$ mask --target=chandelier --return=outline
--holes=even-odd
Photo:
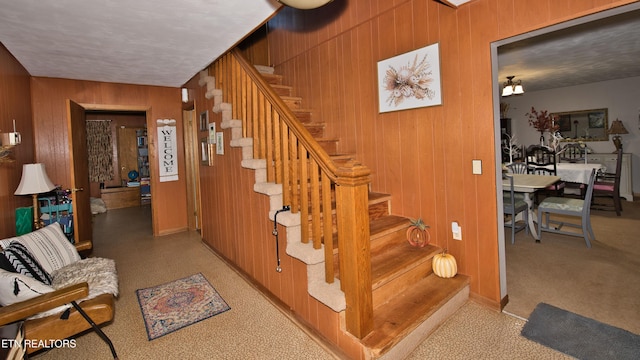
[[[523,87],[521,83],[521,80],[516,81],[512,81],[515,76],[507,76],[508,81],[504,83],[503,91],[502,92],[502,96],[504,97],[512,95],[519,95],[524,93]]]

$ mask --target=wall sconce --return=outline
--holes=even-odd
[[[186,88],[181,88],[181,99],[183,103],[185,103],[189,102],[189,90]]]
[[[277,0],[278,2],[290,7],[304,10],[317,8],[327,4],[328,3],[334,0]]]
[[[616,152],[620,149],[622,148],[621,138],[620,135],[623,134],[628,134],[627,130],[619,119],[615,119],[617,120],[613,121],[608,131],[608,134],[614,135],[612,139],[613,142],[616,148]]]
[[[22,177],[17,189],[14,194],[17,195],[32,195],[33,203],[34,229],[40,228],[38,205],[38,201],[37,198],[38,194],[45,193],[55,189],[55,185],[51,182],[46,173],[44,164],[38,163],[34,164],[24,164],[23,167]]]
[[[504,83],[503,91],[502,92],[502,96],[504,97],[512,95],[519,95],[524,93],[523,87],[520,80],[514,82],[513,79],[516,76],[507,76],[508,81]]]

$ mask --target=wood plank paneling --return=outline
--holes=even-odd
[[[15,196],[14,193],[20,182],[23,164],[35,162],[32,119],[30,85],[30,75],[5,47],[0,43],[0,133],[13,131],[13,119],[16,123],[16,129],[22,136],[21,144],[13,148],[13,156],[16,162],[8,163],[0,163],[0,239],[16,235],[15,220],[15,208],[31,206],[32,200],[30,196]]]
[[[357,158],[372,170],[372,190],[392,193],[392,213],[407,216],[421,215],[430,226],[433,240],[437,245],[448,247],[458,259],[461,272],[471,276],[471,290],[477,295],[495,303],[500,302],[497,246],[493,99],[490,48],[492,42],[598,11],[635,1],[593,0],[530,1],[510,0],[474,0],[455,10],[433,1],[413,0],[378,1],[355,0],[345,2],[339,13],[328,20],[315,10],[305,12],[303,22],[298,21],[296,11],[283,11],[270,21],[271,32],[269,41],[273,63],[278,73],[286,74],[287,83],[303,90],[304,101],[317,111],[314,115],[327,122],[328,133],[339,135],[342,149],[356,152]],[[440,43],[443,105],[383,114],[378,114],[376,66],[378,61],[436,42]],[[452,241],[450,226],[456,220],[463,228],[463,242]],[[471,159],[483,160],[483,175],[471,175]],[[334,59],[326,60],[327,47],[342,50]],[[343,101],[326,92],[335,88],[336,82]]]
[[[147,111],[147,121],[151,175],[153,230],[154,236],[187,230],[185,168],[182,129],[182,120],[180,94],[179,88],[118,84],[73,80],[33,77],[31,83],[33,103],[34,133],[36,148],[36,156],[39,162],[45,163],[49,176],[54,183],[67,187],[70,183],[70,156],[67,146],[66,115],[65,100],[70,99],[84,106],[88,110],[104,109]],[[159,182],[159,175],[156,136],[156,119],[176,119],[179,175],[179,181]]]

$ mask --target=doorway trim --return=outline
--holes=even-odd
[[[539,29],[492,42],[490,45],[491,65],[493,84],[492,88],[494,96],[493,101],[494,125],[494,144],[496,171],[497,219],[499,274],[501,307],[506,306],[507,286],[506,261],[504,227],[504,221],[502,211],[503,204],[502,195],[502,167],[500,125],[500,114],[501,84],[498,78],[498,47],[504,45],[571,27],[577,25],[583,24],[640,9],[640,3],[633,3],[605,10],[548,26]]]
[[[130,112],[145,112],[145,121],[147,129],[152,129],[154,125],[151,121],[152,117],[152,107],[141,105],[118,105],[106,104],[84,103],[77,103],[87,111],[107,111]],[[154,170],[157,159],[154,152],[149,151],[149,170],[151,177],[151,199],[157,198],[155,193],[157,186],[154,186]],[[152,232],[155,237],[157,234],[158,224],[156,224],[157,218],[156,207],[153,201],[151,203],[152,225]],[[152,134],[147,135],[152,137]]]

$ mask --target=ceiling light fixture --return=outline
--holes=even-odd
[[[310,9],[314,9],[322,6],[334,0],[277,0],[278,2],[293,8],[305,10]]]
[[[523,87],[521,83],[521,80],[516,81],[512,81],[515,76],[507,76],[508,81],[504,83],[503,91],[502,92],[502,96],[504,97],[512,95],[519,95],[524,93]]]

